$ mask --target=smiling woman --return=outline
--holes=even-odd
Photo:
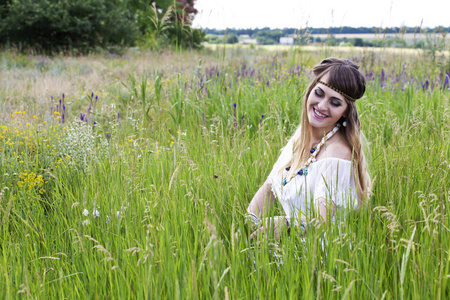
[[[282,228],[287,228],[288,233],[292,224],[299,225],[303,232],[309,218],[319,216],[325,223],[328,218],[334,219],[336,210],[344,208],[354,209],[361,205],[370,195],[370,177],[367,170],[364,153],[362,149],[360,123],[354,100],[363,97],[365,90],[365,79],[359,70],[359,67],[350,61],[333,58],[327,58],[313,69],[315,77],[307,90],[303,107],[301,123],[293,136],[283,150],[266,181],[253,198],[247,210],[249,218],[256,227],[250,238],[252,238],[272,227],[277,239]],[[276,199],[281,203],[286,216],[268,218],[261,222],[270,207],[275,203]]]

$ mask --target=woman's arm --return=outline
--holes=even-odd
[[[319,219],[326,223],[329,215],[332,219],[334,217],[335,213],[336,206],[334,202],[332,201],[331,201],[327,203],[326,199],[322,197],[316,199],[316,210],[318,214]]]
[[[275,202],[276,200],[275,196],[272,191],[270,183],[266,182],[259,189],[254,196],[249,205],[246,211],[255,215],[259,218],[261,218],[268,213],[269,210]]]
[[[277,240],[279,235],[279,230],[282,226],[286,227],[286,222],[284,217],[277,216],[277,217],[266,218],[263,222],[259,222],[264,218],[264,216],[268,214],[269,210],[276,201],[276,198],[272,191],[271,184],[266,181],[259,189],[256,193],[248,206],[247,211],[250,215],[253,214],[255,218],[251,218],[254,222],[256,217],[257,222],[256,222],[259,226],[250,236],[251,240],[257,236],[262,234],[267,233],[269,228],[273,228],[275,237]]]

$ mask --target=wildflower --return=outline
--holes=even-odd
[[[119,218],[120,218],[120,211],[117,211],[116,213],[116,217]]]
[[[90,223],[89,219],[87,219],[83,221],[82,224],[83,226],[88,227]]]
[[[237,104],[235,103],[233,103],[234,111],[234,127],[237,128],[236,114],[236,110]]]
[[[380,85],[383,89],[384,86],[385,78],[385,72],[383,67],[381,72],[380,79]]]
[[[94,218],[100,217],[99,216],[100,214],[98,210],[96,209],[94,209],[93,214]]]
[[[88,216],[89,215],[89,211],[86,209],[85,208],[82,214],[85,216]]]
[[[445,88],[449,89],[450,88],[449,85],[450,73],[447,73],[445,77],[443,88],[443,89],[447,89]]]

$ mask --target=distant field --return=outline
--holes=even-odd
[[[356,54],[360,55],[364,53],[387,54],[401,54],[415,56],[421,56],[426,51],[422,49],[400,48],[378,47],[366,47],[344,46],[309,45],[305,46],[272,45],[254,45],[232,44],[205,44],[205,48],[217,51],[224,48],[237,51],[245,51],[256,52],[260,51],[281,52],[291,51],[295,49],[297,51],[311,53],[323,53],[324,55],[327,53],[333,53],[336,55],[351,55]],[[450,50],[436,52],[440,54],[450,55]]]
[[[448,34],[445,36],[439,33],[432,33],[428,34],[420,33],[405,33],[407,34],[398,33],[394,34],[390,33],[386,34],[381,33],[375,34],[348,34],[345,33],[341,34],[332,34],[333,37],[341,39],[344,38],[350,39],[355,38],[360,38],[364,40],[368,40],[385,39],[397,38],[402,39],[408,42],[424,40],[429,39],[441,39],[445,38],[448,41],[450,41],[450,35]],[[330,34],[311,34],[311,36],[315,38],[319,37],[322,39],[330,37]]]

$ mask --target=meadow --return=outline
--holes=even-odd
[[[450,99],[448,57],[426,52],[309,47],[272,49],[218,46],[197,52],[183,51],[141,52],[132,48],[124,55],[95,54],[77,57],[24,55],[13,51],[0,52],[0,189],[0,296],[4,299],[22,298],[207,299],[299,299],[446,299],[450,297],[450,183]],[[305,235],[294,229],[276,241],[270,235],[251,248],[248,236],[251,232],[245,218],[247,205],[270,171],[281,149],[299,124],[303,98],[314,65],[329,56],[348,58],[359,64],[368,81],[367,93],[357,104],[368,149],[369,170],[373,181],[373,195],[359,210],[346,212],[334,225],[310,218]],[[278,205],[269,214],[280,215],[283,209]]]

